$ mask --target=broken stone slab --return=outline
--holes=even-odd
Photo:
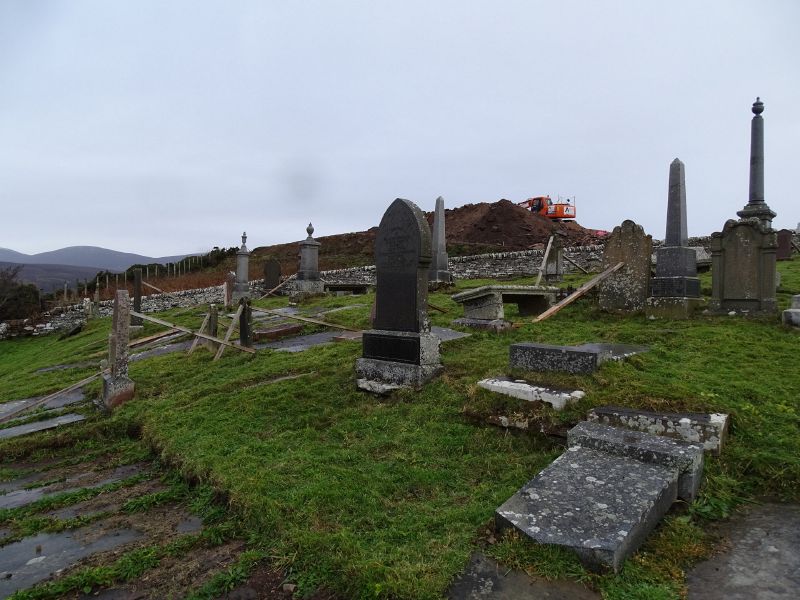
[[[588,421],[640,431],[702,445],[704,451],[716,454],[720,453],[728,435],[729,415],[720,413],[677,413],[655,412],[612,406],[604,406],[591,409],[586,417]]]
[[[509,361],[511,368],[536,371],[563,371],[575,374],[588,374],[594,372],[601,363],[611,360],[621,360],[650,349],[644,346],[610,343],[588,343],[578,346],[562,346],[523,342],[511,345]]]
[[[471,336],[473,334],[457,331],[449,328],[437,326],[431,326],[430,332],[439,338],[441,342],[447,342]]]
[[[496,332],[503,331],[512,328],[513,324],[510,322],[503,319],[487,319],[465,318],[459,318],[452,321],[452,324],[477,329],[484,329]]]
[[[285,337],[299,334],[303,330],[303,325],[299,324],[286,324],[277,326],[253,331],[253,338],[255,342],[279,339]]]
[[[572,392],[553,389],[532,385],[522,380],[515,380],[503,377],[504,378],[492,378],[480,380],[477,385],[484,389],[527,401],[538,401],[550,404],[554,410],[561,411],[568,404],[576,402],[585,396],[585,392],[578,390]]]
[[[102,551],[108,551],[141,538],[143,533],[132,529],[117,529],[109,531],[98,537],[94,524],[84,528],[60,533],[42,533],[7,545],[0,549],[0,597],[6,598],[18,590],[27,588],[76,563],[86,557]]]
[[[673,469],[591,449],[576,446],[570,448],[511,497],[494,512],[498,528],[513,527],[539,543],[555,545],[575,551],[587,568],[600,571],[610,568],[617,572],[626,558],[633,554],[667,511],[677,496],[677,471]]]
[[[469,290],[450,296],[453,301],[463,304],[464,308],[464,315],[465,319],[490,320],[504,320],[504,303],[517,303],[520,315],[527,316],[540,314],[554,304],[559,288],[550,286],[496,285],[489,285]]]
[[[358,341],[362,340],[363,335],[362,332],[342,331],[336,337],[332,338],[335,342]]]
[[[0,430],[0,439],[8,439],[36,432],[55,428],[64,425],[84,420],[85,416],[75,413],[68,414],[59,416],[54,418],[6,428]]]
[[[314,347],[330,343],[341,332],[335,331],[325,331],[317,333],[279,340],[272,342],[255,344],[253,348],[260,349],[266,348],[279,351],[290,352],[299,352],[307,350]]]
[[[41,405],[44,409],[56,409],[86,401],[84,389],[82,388],[62,393]],[[4,403],[0,404],[0,418],[24,406],[31,405],[44,397],[39,395],[39,397],[29,398]],[[31,415],[22,415],[25,417]]]
[[[702,481],[703,467],[703,447],[699,443],[693,444],[644,432],[618,428],[594,422],[581,422],[568,432],[567,440],[568,446],[581,446],[658,465],[678,470],[678,497],[690,503],[696,496]]]

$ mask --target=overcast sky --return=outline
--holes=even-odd
[[[664,235],[669,164],[676,156],[685,162],[690,236],[715,232],[747,202],[751,105],[757,95],[765,102],[766,200],[777,215],[775,227],[795,227],[800,219],[796,179],[800,123],[800,1],[619,1],[300,1],[0,0],[0,246],[31,254],[70,245],[96,245],[153,256],[204,251],[216,245],[234,246],[245,229],[250,247],[299,240],[312,220],[318,237],[375,226],[394,197],[409,198],[428,211],[441,194],[449,207],[504,198],[519,201],[534,195],[576,196],[580,224],[606,230],[630,217],[659,239]]]

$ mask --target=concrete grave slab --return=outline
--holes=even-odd
[[[485,379],[478,381],[478,386],[487,390],[527,401],[540,401],[551,405],[557,411],[563,410],[566,405],[576,402],[585,396],[585,392],[580,390],[568,391],[551,389],[530,384],[522,380],[515,380],[508,378],[503,377]]]
[[[498,528],[513,527],[539,543],[556,545],[575,551],[588,569],[599,570],[612,569],[618,572],[624,560],[634,552],[667,511],[676,498],[678,473],[674,469],[576,446],[570,448],[496,510],[495,517]]]
[[[331,343],[335,337],[342,332],[332,330],[280,340],[274,342],[255,344],[253,348],[260,349],[266,348],[286,352],[301,352],[320,345]]]
[[[703,447],[699,444],[692,444],[639,431],[618,428],[594,422],[581,422],[568,432],[567,442],[570,447],[577,446],[599,450],[610,454],[632,458],[641,462],[659,465],[678,471],[678,497],[691,502],[696,496],[702,481],[703,467]]]
[[[587,421],[640,431],[702,445],[704,451],[719,455],[727,438],[729,425],[729,415],[720,413],[674,413],[646,411],[613,406],[594,407],[587,415]]]
[[[0,439],[8,439],[50,429],[84,420],[85,416],[74,413],[70,413],[54,418],[6,428],[0,430]]]
[[[499,285],[490,285],[468,290],[451,296],[452,300],[464,305],[464,320],[495,321],[504,319],[504,303],[517,303],[521,316],[532,316],[540,314],[549,308],[555,301],[558,288],[549,286]]]
[[[510,346],[510,356],[509,363],[511,368],[515,368],[535,371],[563,371],[575,374],[586,374],[594,372],[602,362],[612,360],[621,360],[650,349],[644,346],[609,343],[589,343],[578,346],[562,346],[532,343],[517,343]]]

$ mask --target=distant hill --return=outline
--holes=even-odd
[[[94,246],[73,246],[56,250],[29,255],[5,248],[0,248],[0,261],[19,264],[34,265],[32,264],[46,265],[86,267],[91,267],[95,271],[108,270],[114,272],[121,272],[135,264],[166,263],[175,262],[189,255],[183,255],[163,257],[149,257],[132,253],[127,253]]]
[[[50,264],[23,264],[18,276],[18,280],[24,283],[32,283],[47,293],[57,290],[62,290],[65,280],[69,285],[70,289],[74,290],[76,279],[83,283],[85,279],[92,280],[100,269],[93,267],[86,267]],[[0,269],[19,265],[19,261],[11,262],[0,261]]]

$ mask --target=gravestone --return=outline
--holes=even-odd
[[[300,243],[300,259],[298,271],[292,289],[292,295],[298,296],[310,296],[324,293],[324,283],[320,277],[318,263],[318,255],[321,244],[312,237],[314,230],[313,226],[310,222],[306,229],[308,237]]]
[[[234,287],[236,283],[236,274],[232,272],[228,272],[225,276],[225,280],[223,283],[223,293],[224,303],[225,307],[229,307],[233,306],[233,293]]]
[[[281,272],[281,264],[276,258],[270,258],[265,261],[263,270],[264,274],[264,285],[267,291],[272,290],[280,284]]]
[[[793,295],[791,301],[790,308],[783,311],[782,314],[782,320],[783,324],[796,327],[800,327],[800,295]]]
[[[100,317],[100,284],[98,279],[96,283],[92,308],[92,317]]]
[[[127,290],[118,290],[115,295],[113,308],[112,325],[112,331],[109,341],[109,363],[110,373],[103,373],[103,391],[101,409],[110,410],[131,399],[135,391],[135,384],[128,376],[128,352],[130,317],[130,298]]]
[[[558,282],[563,280],[564,269],[563,248],[564,250],[563,235],[557,231],[553,233],[550,249],[544,268],[544,275],[545,281],[549,283]]]
[[[451,274],[448,269],[448,255],[446,249],[445,214],[443,198],[441,196],[436,199],[432,235],[432,259],[429,274],[429,281],[434,284],[451,283],[453,279]]]
[[[249,299],[250,295],[249,278],[249,257],[250,253],[246,245],[247,236],[245,231],[242,236],[242,244],[237,253],[236,271],[235,280],[231,297],[231,301],[232,305],[238,305],[241,299]]]
[[[141,313],[142,297],[142,272],[141,268],[134,269],[133,298],[133,308],[134,312]],[[139,317],[131,316],[131,327],[143,327],[143,320]]]
[[[710,304],[711,310],[717,312],[740,311],[750,313],[769,313],[777,311],[776,286],[776,266],[777,234],[770,224],[776,214],[769,209],[764,199],[764,164],[762,103],[758,97],[752,108],[754,115],[751,126],[750,180],[749,202],[739,213],[739,221],[730,220],[725,223],[722,231],[711,234],[712,268],[712,298]]]
[[[635,313],[643,310],[647,300],[651,273],[650,264],[652,249],[652,239],[650,235],[646,235],[642,227],[630,220],[626,220],[619,226],[615,227],[612,233],[608,236],[603,254],[602,271],[623,261],[625,266],[609,277],[598,286],[599,305],[601,309],[612,312],[625,313]]]
[[[777,232],[777,239],[776,260],[791,260],[792,256],[792,250],[793,232],[788,229],[782,229]]]
[[[218,310],[216,304],[211,303],[209,307],[209,319],[204,332],[213,337],[218,337]],[[217,348],[217,344],[211,340],[203,339],[202,342],[209,351],[216,352]]]
[[[252,311],[250,301],[244,298],[239,301],[242,308],[239,319],[239,329],[240,345],[244,347],[252,347],[252,337],[251,333],[252,329]]]
[[[697,277],[697,256],[695,250],[687,246],[688,232],[686,211],[685,166],[677,157],[670,165],[668,193],[667,221],[664,245],[656,250],[656,276],[650,281],[651,296],[647,301],[647,317],[680,318],[688,318],[699,304],[700,290],[700,283]]]
[[[356,367],[359,388],[380,393],[404,386],[419,387],[442,370],[439,357],[439,338],[431,333],[427,314],[428,274],[431,257],[431,233],[423,213],[413,202],[397,198],[383,215],[375,241],[376,285],[376,299],[373,329],[363,333],[363,357],[357,360]]]

